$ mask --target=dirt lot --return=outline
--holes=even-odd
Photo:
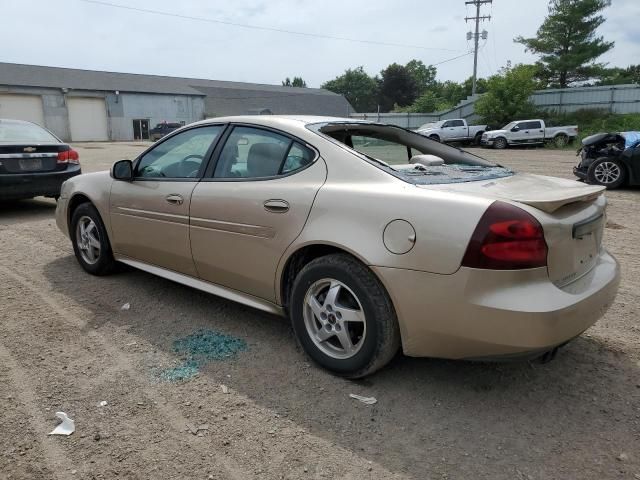
[[[398,357],[384,370],[363,382],[340,380],[311,365],[297,347],[287,321],[133,270],[101,279],[84,274],[74,259],[69,241],[55,228],[53,201],[43,199],[0,205],[1,284],[0,333],[0,479],[249,479],[337,478],[354,479],[406,478],[411,479],[640,479],[640,262],[638,252],[640,233],[640,188],[608,193],[610,204],[606,243],[623,265],[623,280],[615,305],[598,324],[562,350],[554,362],[544,365],[523,363],[487,364]],[[167,382],[157,374],[180,364],[172,342],[203,329],[215,330],[244,340],[249,347],[231,359],[209,362],[196,377],[185,381]],[[539,149],[478,152],[519,170],[572,178],[573,152]],[[116,159],[136,156],[143,144],[78,144],[84,171],[105,169]],[[76,421],[76,432],[69,437],[47,437],[56,424],[55,411],[65,411]],[[377,397],[379,403],[370,407],[347,397],[351,393]],[[208,426],[193,436],[186,426]],[[120,310],[125,301],[131,304],[130,310]],[[220,384],[230,387],[226,395]]]

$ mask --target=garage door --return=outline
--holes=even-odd
[[[30,121],[44,126],[44,116],[42,99],[40,96],[30,95],[0,94],[0,118],[6,118]]]
[[[67,104],[69,119],[71,138],[72,141],[108,141],[107,117],[105,99],[103,98],[79,98],[67,97]]]

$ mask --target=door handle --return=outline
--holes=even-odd
[[[183,204],[184,200],[182,196],[178,194],[170,194],[165,197],[166,201],[171,204],[175,205],[179,205]]]
[[[289,209],[289,204],[287,201],[278,199],[271,199],[273,200],[268,200],[263,203],[264,207],[267,211],[275,213],[286,213]]]

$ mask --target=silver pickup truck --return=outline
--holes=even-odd
[[[437,141],[444,142],[473,142],[480,145],[480,140],[483,133],[486,129],[486,125],[469,126],[465,119],[449,119],[432,123],[428,123],[423,125],[417,129],[417,133]]]
[[[546,127],[545,122],[539,118],[534,120],[513,121],[503,127],[502,129],[485,132],[482,136],[481,143],[484,146],[489,146],[498,149],[503,149],[510,145],[529,144],[543,144],[547,142],[553,142],[560,147],[564,146],[575,139],[578,135],[578,126]]]

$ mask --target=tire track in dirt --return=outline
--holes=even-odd
[[[8,371],[9,380],[12,386],[12,390],[20,403],[26,408],[29,413],[29,422],[38,439],[38,442],[41,448],[47,468],[54,477],[60,480],[68,478],[74,468],[73,464],[60,448],[43,434],[52,427],[44,420],[43,416],[36,413],[40,410],[37,406],[36,396],[33,390],[25,379],[28,377],[2,342],[0,342],[0,362]]]
[[[158,409],[158,415],[169,422],[174,432],[180,433],[184,432],[186,424],[191,422],[177,410],[171,407],[169,402],[160,396],[159,392],[144,385],[135,379],[139,375],[126,360],[126,355],[110,343],[99,333],[94,330],[87,333],[90,338],[100,345],[107,354],[111,362],[120,370],[126,373],[130,380],[135,383],[138,390],[149,400],[155,399],[154,407]],[[45,285],[40,285],[37,289],[32,285],[40,283],[33,277],[28,279],[14,270],[4,266],[0,266],[0,271],[27,290],[28,290],[32,299],[38,298],[45,304],[64,322],[70,324],[78,330],[86,329],[86,323],[69,309],[62,307],[51,295],[47,294]],[[201,449],[209,456],[214,453],[214,460],[225,473],[225,478],[241,480],[247,478],[250,474],[229,459],[221,456],[206,448]],[[26,398],[31,411],[35,412],[34,394],[27,389]],[[28,378],[27,374],[22,377]]]
[[[279,442],[265,428],[263,432],[256,431],[258,425],[254,424],[247,433],[246,438],[238,437],[238,427],[227,427],[222,425],[215,440],[220,443],[212,444],[214,435],[207,439],[208,444],[199,450],[209,458],[213,453],[216,463],[220,462],[225,472],[221,478],[247,478],[255,476],[262,478],[283,478],[280,472],[290,469],[290,464],[299,465],[303,462],[318,465],[322,477],[326,472],[330,477],[355,479],[368,478],[401,478],[383,468],[301,429],[294,423],[278,430]],[[38,296],[42,303],[58,317],[97,342],[106,351],[109,361],[116,360],[109,368],[112,372],[123,370],[131,379],[132,389],[138,388],[148,398],[153,398],[159,407],[154,416],[172,420],[171,429],[184,436],[184,426],[190,421],[176,409],[171,407],[167,397],[163,397],[158,386],[139,387],[141,373],[131,366],[131,358],[104,338],[97,330],[88,328],[80,313],[75,313],[56,299],[56,292],[50,292],[51,285],[41,278],[40,267],[47,257],[59,257],[61,248],[19,230],[12,230],[11,236],[22,244],[37,246],[37,250],[44,253],[43,258],[32,258],[25,253],[32,248],[23,249],[24,256],[19,263],[24,263],[18,272],[15,266],[0,266],[0,271],[3,271],[24,288],[30,289],[29,297]],[[241,402],[246,413],[242,423],[256,419],[259,424],[272,417],[272,413],[263,412],[261,408]],[[227,445],[225,438],[235,437],[234,449],[223,448],[225,457],[214,453],[220,449],[219,444]],[[329,469],[320,466],[333,463]],[[198,439],[201,446],[206,439]],[[94,377],[93,384],[100,383]],[[216,389],[207,385],[205,389]]]

